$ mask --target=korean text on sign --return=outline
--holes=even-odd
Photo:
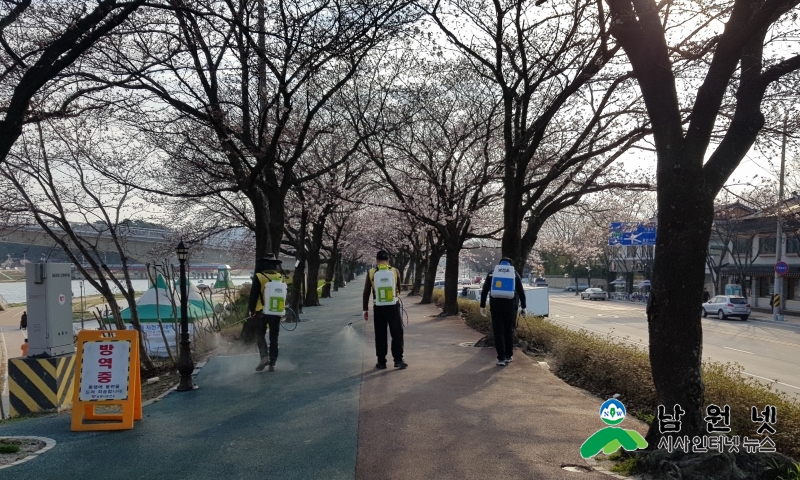
[[[80,400],[85,401],[120,400],[128,399],[130,349],[131,345],[129,341],[97,341],[83,343],[83,360],[80,390]]]

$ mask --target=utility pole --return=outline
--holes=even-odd
[[[776,255],[776,263],[782,261],[782,252],[783,248],[782,233],[782,214],[784,187],[785,163],[788,115],[787,113],[784,120],[782,140],[781,159],[778,202],[777,213]],[[783,317],[781,314],[781,308],[782,298],[778,296],[778,300],[773,307],[773,317],[775,321],[783,321]],[[774,282],[774,295],[782,296],[783,289],[782,286],[782,276],[776,272]]]

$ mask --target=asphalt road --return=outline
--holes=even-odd
[[[777,388],[793,396],[800,395],[800,364],[797,360],[797,352],[800,347],[800,325],[789,323],[781,324],[758,320],[759,316],[768,319],[767,315],[754,314],[746,323],[737,319],[720,320],[713,318],[702,318],[703,334],[703,355],[705,359],[721,362],[736,362],[742,365],[746,374],[766,382],[778,380]],[[644,304],[625,301],[598,301],[582,300],[573,293],[550,290],[550,319],[573,328],[581,328],[600,334],[609,334],[647,349],[648,343],[647,323]]]

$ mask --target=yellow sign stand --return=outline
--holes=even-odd
[[[134,420],[142,420],[141,384],[138,331],[134,330],[81,330],[78,335],[78,342],[73,400],[71,431],[121,430],[133,428]],[[120,406],[122,413],[97,413],[96,407]]]

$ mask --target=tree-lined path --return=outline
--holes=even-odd
[[[599,400],[567,384],[519,353],[508,368],[495,367],[493,349],[458,346],[481,337],[456,317],[433,317],[439,310],[405,300],[411,323],[406,330],[407,370],[375,370],[373,330],[360,319],[361,277],[320,307],[308,308],[295,332],[281,331],[281,352],[276,373],[255,373],[256,354],[212,358],[195,379],[201,389],[191,393],[171,393],[161,401],[144,407],[144,418],[133,430],[120,432],[70,433],[68,414],[9,423],[0,427],[0,435],[31,435],[51,437],[58,442],[54,449],[27,463],[2,471],[17,479],[68,478],[135,478],[212,479],[493,478],[500,474],[505,478],[563,479],[562,464],[582,464],[578,449],[582,442],[603,425],[598,418]],[[595,471],[581,478],[605,478]]]

